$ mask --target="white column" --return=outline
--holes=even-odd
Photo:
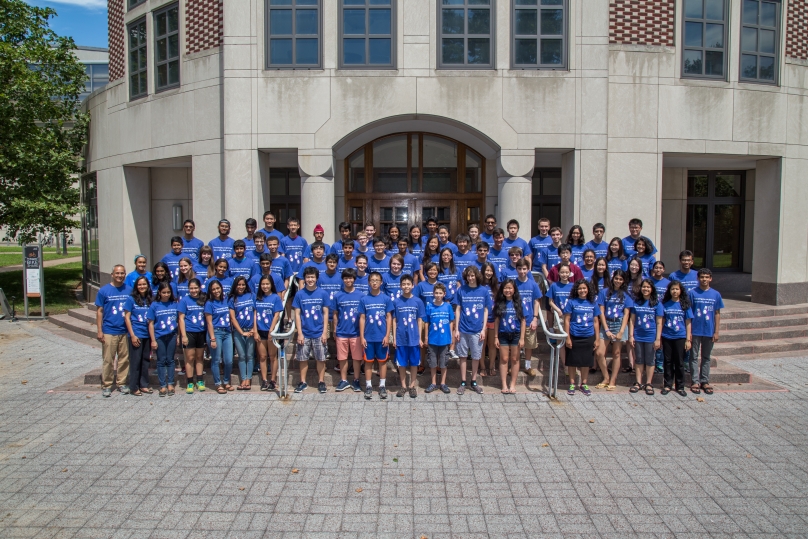
[[[332,150],[298,150],[298,166],[301,178],[301,219],[302,235],[309,238],[316,224],[321,224],[325,232],[324,238],[336,238],[335,214],[334,159]]]
[[[520,150],[501,150],[497,160],[498,192],[498,202],[497,221],[500,227],[505,229],[507,221],[515,218],[520,224],[519,237],[529,241],[531,228],[531,218],[532,176],[535,164],[535,152]]]

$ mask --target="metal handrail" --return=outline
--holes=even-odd
[[[560,360],[560,352],[566,341],[568,334],[562,330],[563,326],[556,311],[551,309],[555,322],[555,327],[559,328],[559,334],[549,330],[547,326],[543,314],[538,317],[541,323],[547,342],[550,347],[550,359],[548,383],[548,396],[553,399],[557,399],[557,387],[559,374]],[[538,283],[540,279],[539,272],[532,272],[534,279]]]
[[[282,300],[283,311],[275,327],[270,334],[273,343],[278,350],[278,360],[279,364],[278,381],[279,392],[281,397],[284,398],[288,396],[288,362],[285,351],[285,342],[293,336],[296,331],[294,316],[292,317],[290,327],[288,331],[282,331],[285,320],[286,305],[293,286],[297,286],[295,279],[292,278]]]

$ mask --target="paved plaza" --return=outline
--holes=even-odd
[[[808,375],[804,358],[746,360],[735,364],[783,387],[778,391],[719,391],[700,402],[694,397],[595,392],[591,397],[562,395],[558,404],[536,394],[434,395],[366,402],[359,393],[298,394],[288,402],[266,393],[216,395],[213,391],[167,398],[122,396],[103,399],[99,388],[64,389],[100,364],[100,350],[48,332],[41,323],[0,323],[0,537],[190,538],[195,537],[419,537],[808,537]]]

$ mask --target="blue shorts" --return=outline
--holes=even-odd
[[[415,367],[419,366],[421,361],[420,350],[418,346],[396,346],[396,360],[399,367]]]
[[[365,361],[369,361],[371,362],[375,360],[381,361],[385,361],[388,359],[389,347],[387,346],[382,346],[382,342],[367,342],[367,346],[365,349]]]

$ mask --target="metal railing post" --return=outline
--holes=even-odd
[[[285,349],[286,342],[295,334],[296,330],[294,316],[292,318],[289,330],[283,332],[283,325],[285,321],[285,317],[283,314],[279,319],[277,324],[270,335],[274,344],[278,349],[279,375],[278,386],[281,399],[288,397],[288,360]],[[293,276],[283,298],[284,315],[286,311],[286,305],[293,288],[297,286]]]
[[[550,362],[548,376],[548,396],[553,399],[557,399],[557,390],[560,362],[560,350],[565,345],[567,334],[565,333],[557,312],[552,311],[555,321],[555,325],[558,329],[558,333],[553,332],[548,329],[543,312],[538,317],[541,323],[547,342],[550,347]],[[539,285],[543,277],[539,272],[531,272]],[[545,289],[542,293],[546,293]]]

